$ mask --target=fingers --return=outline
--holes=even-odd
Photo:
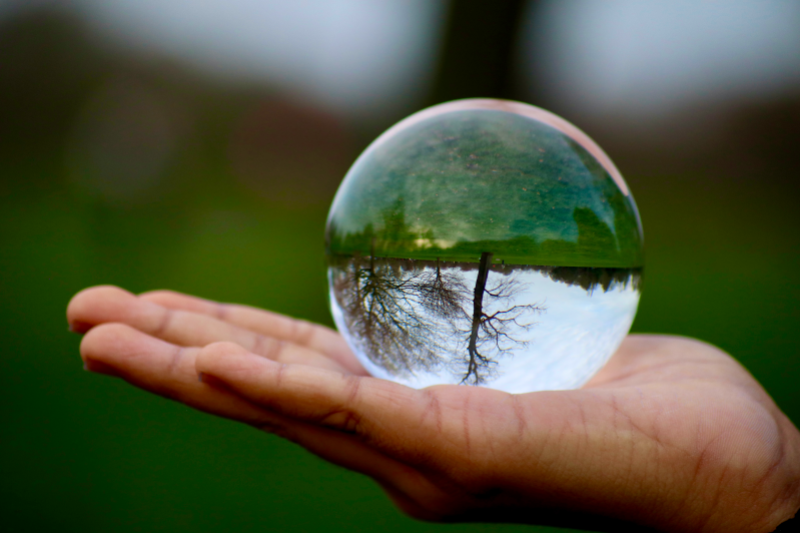
[[[68,319],[74,330],[85,331],[96,324],[111,323],[123,323],[145,333],[176,345],[201,347],[211,343],[225,341],[237,343],[253,353],[285,363],[314,365],[346,372],[345,367],[314,350],[249,330],[204,314],[178,309],[167,308],[115,287],[95,287],[84,291],[75,296],[68,306]]]
[[[288,317],[280,314],[243,305],[219,303],[170,291],[163,290],[143,293],[140,298],[174,310],[183,310],[212,317],[228,323],[269,337],[286,341],[309,348],[325,355],[338,362],[353,373],[365,375],[367,374],[357,362],[343,338],[336,332],[326,327],[301,320]]]
[[[118,376],[141,388],[162,396],[177,400],[204,411],[256,425],[270,423],[271,415],[227,391],[217,390],[199,381],[195,367],[195,358],[201,349],[192,347],[182,347],[154,338],[123,324],[105,324],[92,329],[83,339],[81,345],[81,355],[88,370]]]
[[[259,407],[215,384],[213,380],[201,381],[196,370],[197,356],[205,351],[220,354],[243,348],[229,343],[212,345],[203,349],[194,347],[182,347],[154,338],[123,324],[105,324],[92,329],[84,338],[81,345],[81,355],[88,370],[118,376],[138,387],[209,413],[239,421],[278,435],[297,443],[323,458],[341,466],[369,475],[384,485],[402,493],[425,487],[425,483],[413,469],[389,458],[350,435],[338,431],[292,419]]]
[[[458,495],[476,494],[479,500],[497,487],[491,484],[503,462],[498,456],[504,454],[514,457],[514,447],[520,445],[520,428],[514,424],[515,407],[509,403],[513,396],[481,387],[443,386],[420,391],[380,379],[350,375],[319,368],[299,365],[282,365],[252,355],[233,344],[217,344],[204,349],[195,362],[198,371],[224,383],[228,389],[254,404],[281,415],[313,425],[350,434],[370,448],[414,469],[418,478],[407,478],[418,494],[426,494],[416,502],[432,502],[446,494],[457,499]],[[386,487],[399,504],[408,502]],[[406,508],[416,516],[424,516],[419,509]],[[435,507],[446,508],[441,500]]]
[[[504,427],[515,411],[506,402],[512,395],[483,388],[448,386],[417,390],[392,382],[374,378],[348,375],[320,368],[298,365],[282,365],[254,356],[234,345],[217,344],[203,351],[196,361],[197,370],[220,380],[232,391],[254,404],[282,415],[311,424],[352,434],[362,442],[396,460],[412,466],[433,482],[448,484],[453,493],[465,490],[460,481],[482,485],[479,472],[485,472],[495,452],[490,447],[508,440]],[[460,482],[455,484],[447,480],[455,477]],[[516,428],[511,439],[517,439]]]
[[[414,432],[429,424],[424,415],[425,393],[385,380],[344,374],[320,368],[298,365],[283,365],[251,355],[240,347],[230,344],[218,344],[209,347],[200,354],[196,362],[198,372],[210,375],[224,383],[234,392],[253,403],[283,415],[314,424],[354,434],[379,447],[385,444],[402,445],[404,441],[423,436]]]

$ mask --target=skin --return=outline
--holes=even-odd
[[[245,306],[217,303],[164,290],[136,296],[116,287],[91,287],[74,296],[66,312],[71,329],[85,334],[80,351],[87,370],[120,377],[136,386],[209,413],[236,420],[290,440],[329,461],[375,478],[401,510],[420,520],[516,522],[613,531],[635,524],[660,531],[685,532],[767,533],[792,516],[800,506],[800,433],[751,375],[725,352],[695,340],[664,336],[630,335],[607,365],[583,389],[510,395],[483,387],[439,386],[418,390],[368,376],[337,333],[325,327]]]

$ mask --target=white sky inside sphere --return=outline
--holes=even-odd
[[[536,306],[540,311],[527,310],[519,314],[518,323],[529,327],[522,327],[512,324],[505,331],[514,342],[503,343],[510,351],[503,355],[492,349],[492,341],[483,346],[484,355],[495,361],[496,375],[486,382],[485,386],[512,393],[522,393],[540,390],[560,390],[580,387],[596,373],[616,350],[630,329],[637,309],[640,293],[630,285],[617,285],[605,292],[600,286],[589,292],[577,285],[571,286],[551,279],[541,272],[520,270],[513,274],[520,288],[509,301],[485,303],[484,311],[489,314],[519,306]],[[346,339],[361,363],[372,376],[393,380],[418,389],[438,384],[458,384],[464,376],[448,370],[449,365],[465,358],[468,335],[448,338],[447,350],[437,352],[446,364],[432,371],[421,369],[406,375],[396,375],[370,360],[368,355],[361,351],[363,343],[348,330],[344,312],[333,290],[330,295],[331,309],[338,329]],[[468,288],[474,286],[478,274],[477,269],[460,273],[456,268],[456,273]],[[430,317],[410,299],[402,303],[415,316]],[[487,288],[495,287],[503,278],[499,273],[489,272]],[[464,315],[469,317],[472,309],[470,301]],[[328,272],[333,278],[341,274]]]

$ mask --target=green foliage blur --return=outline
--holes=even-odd
[[[2,342],[0,468],[3,531],[351,531],[552,531],[556,529],[503,525],[437,525],[417,523],[401,515],[371,480],[325,463],[290,443],[141,392],[117,380],[82,372],[78,355],[79,337],[67,331],[64,312],[70,297],[85,286],[113,283],[135,292],[167,287],[213,299],[251,304],[330,325],[322,232],[330,200],[349,164],[377,131],[363,130],[311,105],[260,87],[241,87],[210,80],[169,61],[138,58],[99,46],[76,21],[62,15],[37,14],[5,22],[0,31],[0,324]],[[606,148],[627,178],[642,214],[646,245],[645,292],[633,330],[699,337],[728,351],[753,373],[792,420],[800,422],[798,340],[800,242],[796,150],[800,116],[797,99],[738,114],[722,147],[688,163],[680,152],[647,153],[603,139],[602,128],[588,131]],[[448,94],[439,83],[435,98],[505,95]]]
[[[633,204],[586,149],[550,127],[516,115],[496,111],[474,110],[448,113],[411,126],[362,155],[352,169],[331,213],[325,241],[329,253],[351,254],[478,263],[484,250],[492,250],[495,262],[518,265],[630,268],[643,266],[642,239]],[[457,149],[470,163],[452,155]]]

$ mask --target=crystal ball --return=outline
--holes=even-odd
[[[590,379],[614,353],[631,327],[639,301],[643,259],[643,235],[638,212],[629,188],[610,159],[587,135],[557,115],[524,103],[488,99],[469,99],[440,104],[412,115],[387,130],[363,152],[346,175],[333,201],[325,230],[331,310],[337,327],[369,374],[417,388],[438,384],[480,385],[512,393],[578,388]]]

